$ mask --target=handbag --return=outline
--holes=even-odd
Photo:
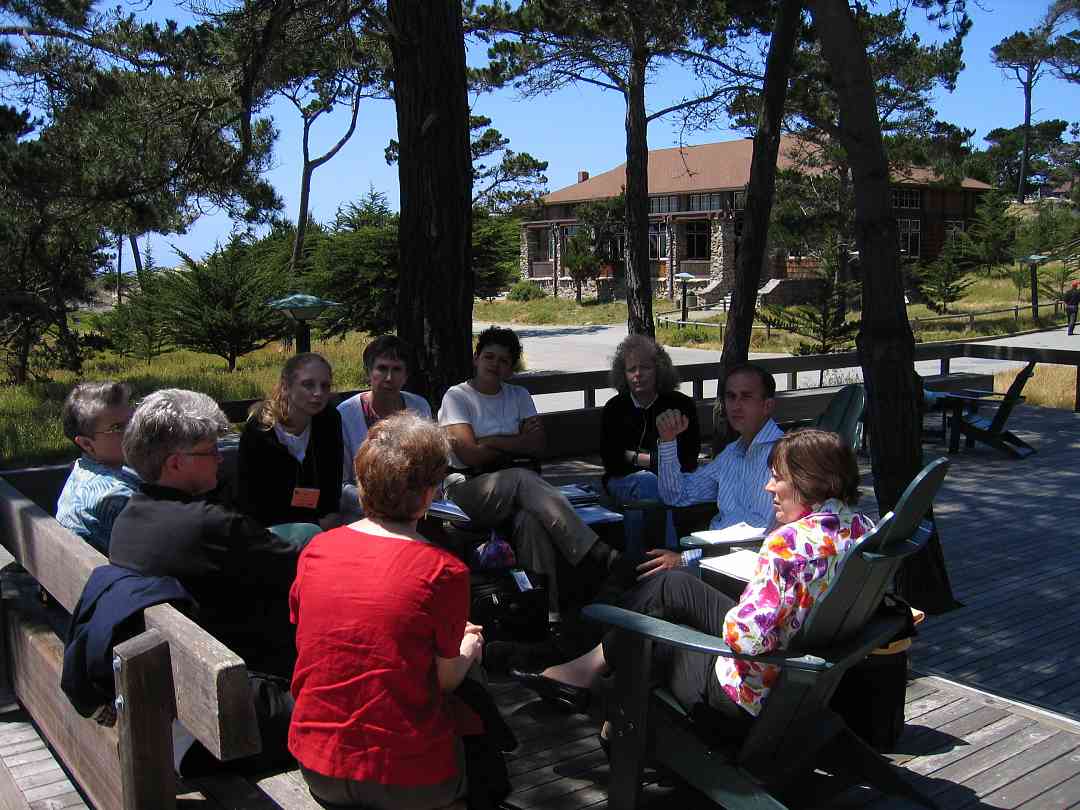
[[[471,589],[470,622],[482,626],[485,641],[538,641],[546,638],[548,630],[548,599],[545,575],[521,569],[477,570],[471,572]]]

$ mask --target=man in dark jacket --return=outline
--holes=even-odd
[[[1067,335],[1073,335],[1077,319],[1078,311],[1080,308],[1080,281],[1073,281],[1071,287],[1064,295],[1064,300],[1068,326],[1067,331]]]
[[[249,670],[290,679],[295,661],[295,636],[288,614],[288,592],[295,575],[300,548],[276,536],[250,518],[201,497],[215,488],[221,456],[216,440],[229,428],[226,418],[212,398],[193,391],[165,389],[148,396],[136,410],[122,440],[125,459],[144,481],[142,491],[133,496],[113,526],[109,562],[145,575],[175,577],[199,604],[197,623],[244,659]],[[273,694],[267,694],[267,678],[254,677],[252,687],[263,738],[263,750],[285,750],[285,736],[292,703],[287,680],[271,680]]]

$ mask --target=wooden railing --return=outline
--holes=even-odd
[[[1080,411],[1080,350],[1043,349],[993,345],[982,343],[943,343],[915,344],[914,361],[939,361],[939,374],[949,374],[951,359],[962,357],[1046,363],[1076,367],[1077,373],[1073,410]],[[523,386],[533,395],[579,392],[583,393],[583,408],[595,407],[597,390],[610,389],[609,373],[605,371],[524,374],[515,378],[514,383]],[[798,376],[799,372],[860,368],[857,352],[759,359],[754,362],[774,374],[786,374],[786,383],[781,389],[791,390],[799,388]],[[714,362],[679,365],[678,370],[681,380],[692,385],[692,396],[698,400],[704,399],[705,382],[718,381],[721,367],[718,361]],[[235,422],[243,421],[253,400],[222,402],[222,407],[229,419]],[[343,397],[354,392],[344,392]]]

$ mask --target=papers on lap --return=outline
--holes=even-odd
[[[622,522],[624,516],[619,513],[611,511],[600,505],[588,505],[584,506],[574,506],[574,510],[584,523],[588,525],[593,525],[603,523]]]
[[[699,543],[705,545],[743,545],[755,541],[764,539],[766,532],[765,528],[753,527],[743,521],[726,528],[718,530],[709,530],[693,532],[691,536]]]
[[[568,484],[557,487],[564,496],[574,507],[598,504],[600,495],[589,487],[576,484]]]
[[[737,551],[721,556],[703,558],[700,562],[701,568],[726,575],[742,581],[747,582],[753,577],[755,567],[758,557],[758,553],[749,549]]]
[[[434,500],[428,510],[428,515],[437,518],[459,522],[468,522],[469,516],[454,503],[448,500]]]

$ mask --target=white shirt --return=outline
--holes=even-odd
[[[340,403],[337,408],[341,416],[343,447],[343,484],[355,484],[354,461],[356,454],[365,440],[368,432],[368,427],[365,419],[361,402],[361,394],[357,394]],[[428,420],[432,416],[430,407],[425,398],[407,391],[400,391],[406,409]]]
[[[444,395],[439,412],[439,424],[445,426],[460,424],[470,424],[476,439],[498,435],[516,435],[520,433],[520,426],[523,419],[536,415],[536,409],[531,396],[527,390],[519,386],[504,383],[497,394],[490,395],[479,392],[470,383],[466,382],[452,387]],[[451,461],[452,467],[463,468],[468,467],[452,453]]]
[[[310,422],[300,434],[296,435],[290,433],[282,427],[280,423],[275,422],[274,427],[275,434],[280,442],[297,461],[302,464],[304,460],[309,442],[311,430]]]

